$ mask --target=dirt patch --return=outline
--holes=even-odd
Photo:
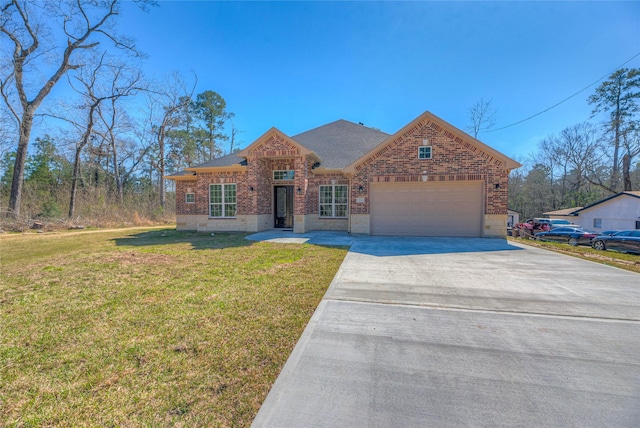
[[[103,229],[83,230],[77,230],[57,231],[42,233],[38,233],[35,231],[28,231],[21,233],[0,233],[0,239],[22,238],[27,237],[40,238],[45,237],[49,238],[56,237],[66,237],[84,234],[116,232],[134,230],[165,229],[175,227],[174,225],[170,224],[164,224],[166,225],[128,227]]]

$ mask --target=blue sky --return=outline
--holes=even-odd
[[[178,70],[187,75],[191,69],[199,76],[196,93],[211,89],[221,94],[235,116],[235,126],[244,132],[238,136],[245,147],[274,125],[290,136],[342,118],[393,133],[427,109],[461,129],[468,125],[468,109],[481,98],[492,99],[497,111],[495,128],[503,127],[540,112],[608,74],[640,51],[640,2],[264,2],[162,1],[148,13],[141,12],[131,3],[125,5],[119,24],[121,31],[136,38],[138,48],[150,55],[144,66],[146,75],[152,76]],[[479,140],[521,161],[543,137],[589,118],[591,109],[586,100],[597,84],[558,107],[524,123],[502,130],[480,134]],[[625,66],[640,67],[640,55]]]

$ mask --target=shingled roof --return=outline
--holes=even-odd
[[[331,169],[342,169],[368,152],[390,136],[384,132],[344,120],[339,120],[291,137],[295,141],[317,154],[321,160],[321,167]]]
[[[342,169],[368,152],[390,136],[381,131],[344,120],[339,120],[290,137],[292,139],[316,154],[321,160],[321,167],[329,169]],[[200,168],[225,167],[236,165],[246,165],[246,160],[233,153],[186,169],[190,171]]]
[[[187,169],[192,170],[195,168],[203,168],[222,167],[236,165],[246,165],[246,159],[239,157],[234,153],[233,153],[220,157],[221,158],[216,158],[206,162]]]

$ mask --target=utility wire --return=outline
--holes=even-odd
[[[613,71],[604,75],[580,90],[550,107],[535,114],[519,121],[496,129],[491,129],[484,132],[488,133],[493,132],[509,128],[529,120],[538,116],[562,104],[572,98],[578,95],[599,82],[613,73],[640,55],[640,51],[638,53],[620,65]]]

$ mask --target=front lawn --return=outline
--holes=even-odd
[[[346,254],[346,249],[310,245],[254,243],[244,240],[245,234],[201,234],[156,229],[152,231],[122,231],[99,233],[15,236],[0,236],[0,421],[8,426],[249,426]]]

